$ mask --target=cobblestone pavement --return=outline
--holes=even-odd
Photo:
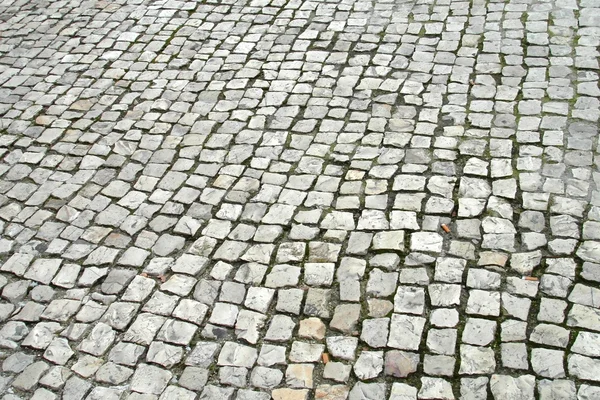
[[[235,400],[600,399],[600,146],[598,142],[600,14],[599,0],[339,0],[333,1],[257,0],[185,2],[175,0],[83,1],[0,0],[0,392],[3,399],[184,399]]]

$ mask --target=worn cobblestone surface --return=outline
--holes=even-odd
[[[600,399],[600,195],[599,90],[600,4],[597,0],[359,0],[85,1],[0,0],[0,394],[3,399],[194,399],[223,400]]]

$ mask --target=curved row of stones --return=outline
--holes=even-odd
[[[498,399],[600,399],[600,177],[598,156],[600,8],[595,0],[545,1],[532,0],[218,1],[48,1],[0,0],[0,317],[1,399],[133,399],[321,400]]]

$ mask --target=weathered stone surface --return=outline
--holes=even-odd
[[[420,356],[416,353],[407,352],[396,350],[393,350],[386,352],[385,357],[384,373],[395,377],[404,378],[415,372],[416,372],[419,362]]]
[[[384,383],[369,383],[357,382],[353,387],[350,392],[348,398],[350,400],[367,400],[379,398],[384,398],[386,389]]]
[[[495,399],[511,398],[523,400],[529,400],[534,399],[534,394],[535,378],[531,375],[525,375],[518,377],[512,377],[504,375],[492,375],[490,382],[491,391]]]
[[[137,392],[145,394],[153,394],[158,395],[163,392],[172,376],[172,373],[158,367],[146,364],[140,364],[135,371],[131,381],[131,390]]]
[[[425,318],[397,314],[393,314],[391,319],[390,330],[390,334],[388,340],[388,346],[395,348],[406,350],[418,350],[420,345],[423,330],[425,322]]]
[[[596,381],[600,380],[598,373],[600,373],[600,364],[597,359],[587,357],[577,354],[572,354],[568,356],[567,361],[569,374],[578,378]]]
[[[422,385],[420,390],[418,396],[423,399],[438,399],[449,400],[455,398],[451,387],[450,382],[440,378],[434,378],[424,377],[420,379]]]

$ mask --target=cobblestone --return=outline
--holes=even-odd
[[[195,2],[143,0],[49,2],[0,0],[0,362],[0,395],[7,399],[151,399],[322,400],[509,399],[600,398],[600,276],[599,65],[600,7],[593,1],[390,0],[330,2],[252,0]]]

